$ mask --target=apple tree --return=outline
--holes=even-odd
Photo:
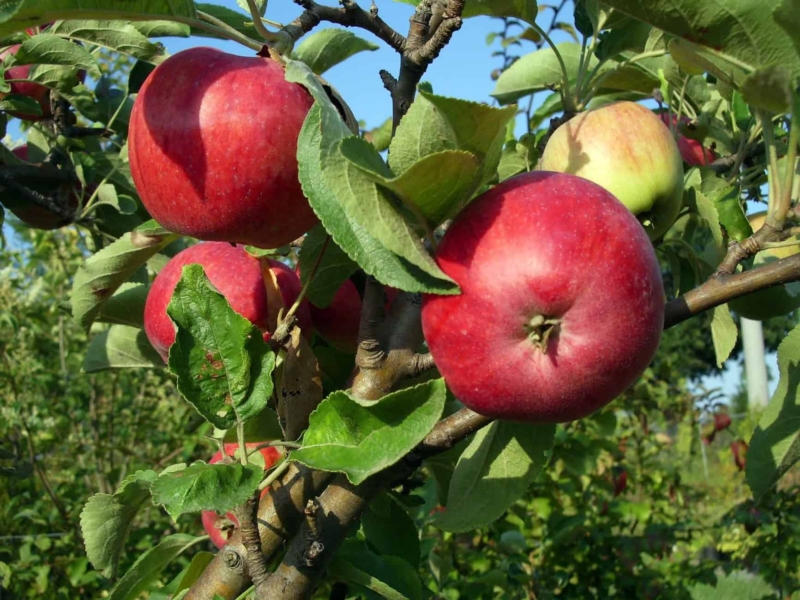
[[[591,453],[614,458],[635,445],[637,478],[650,478],[658,511],[674,512],[680,469],[658,478],[647,463],[663,432],[651,431],[647,416],[658,410],[677,429],[696,413],[697,399],[668,378],[682,376],[656,357],[663,330],[683,324],[708,327],[716,365],[728,360],[738,341],[733,314],[765,320],[798,309],[798,173],[800,9],[793,0],[578,0],[567,23],[564,2],[552,8],[529,0],[414,0],[407,34],[381,19],[378,8],[344,0],[337,6],[297,0],[298,18],[283,26],[268,20],[266,1],[241,1],[248,14],[219,5],[167,0],[17,0],[0,12],[3,74],[0,125],[25,133],[25,145],[0,148],[1,206],[32,228],[77,230],[82,260],[70,275],[69,311],[75,324],[90,334],[82,371],[151,370],[174,383],[174,403],[206,421],[218,452],[200,460],[137,470],[87,499],[79,524],[87,558],[97,571],[116,580],[110,598],[134,598],[146,591],[178,598],[311,598],[320,588],[335,597],[423,598],[446,587],[444,576],[422,583],[418,569],[425,541],[440,535],[458,557],[457,535],[493,526],[529,493],[555,497],[561,484],[596,530],[619,523],[618,507],[596,503],[578,463]],[[730,445],[757,506],[789,502],[775,486],[798,460],[797,386],[800,330],[792,328],[778,345],[779,386],[752,434]],[[424,75],[469,17],[502,18],[493,106],[440,95]],[[398,61],[377,73],[386,91],[387,124],[365,132],[342,95],[323,78],[324,71],[373,45],[347,29],[362,29],[396,52]],[[184,515],[200,515],[208,536],[172,530],[146,548],[123,574],[117,571],[132,529],[153,505],[177,522]],[[581,548],[547,554],[567,531],[549,523],[541,537],[551,574],[516,582],[532,597],[554,590]],[[233,40],[242,46],[239,56],[196,45],[170,57],[156,39],[169,36]],[[609,464],[605,482],[615,499],[628,487],[628,469]],[[191,554],[191,562],[168,587],[157,589],[164,570]],[[731,425],[710,399],[711,439]],[[436,488],[435,507],[409,491]],[[664,590],[633,584],[629,588],[647,598]],[[747,203],[760,203],[763,216],[748,218]],[[558,27],[575,40],[553,43]],[[498,534],[512,556],[516,541]]]

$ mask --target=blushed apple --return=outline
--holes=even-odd
[[[580,176],[602,186],[620,200],[641,221],[652,241],[660,238],[674,222],[681,208],[683,191],[683,164],[678,147],[670,132],[653,112],[634,102],[618,102],[582,113],[558,128],[551,136],[544,150],[541,165],[543,170],[562,172]]]
[[[293,271],[281,262],[266,258],[256,258],[240,247],[221,242],[207,242],[192,246],[178,253],[161,270],[153,282],[146,301],[144,319],[145,332],[152,345],[167,362],[169,348],[175,340],[175,326],[166,312],[176,285],[181,278],[183,266],[190,264],[201,264],[209,280],[228,301],[233,309],[258,327],[267,339],[276,328],[279,308],[290,308],[300,293],[300,283]],[[303,331],[310,329],[310,320],[306,309],[297,311],[298,323]]]
[[[352,354],[356,352],[362,306],[362,300],[354,283],[348,279],[339,288],[328,306],[321,308],[309,302],[309,308],[312,325],[323,339],[340,351]]]
[[[212,48],[193,48],[178,53],[161,63],[149,76],[137,96],[130,119],[129,146],[131,172],[138,192],[149,213],[166,229],[200,239],[243,243],[262,248],[274,248],[289,243],[306,232],[317,220],[300,187],[296,154],[299,131],[314,100],[303,87],[285,80],[283,67],[270,58],[234,56]]]
[[[16,94],[30,97],[38,103],[41,109],[41,115],[10,112],[11,116],[30,121],[38,121],[51,118],[52,114],[50,103],[49,87],[27,80],[31,69],[34,65],[13,66],[5,71],[4,78],[10,87],[10,92],[0,93],[0,100],[7,94]],[[0,63],[8,56],[16,55],[22,45],[14,45],[0,53]]]
[[[704,166],[709,164],[716,160],[716,156],[713,150],[704,147],[701,142],[687,137],[681,134],[677,129],[677,119],[676,115],[669,115],[665,112],[661,112],[659,117],[664,124],[669,128],[675,128],[676,143],[682,158],[689,166]],[[688,125],[692,122],[683,115],[679,121],[683,124]]]
[[[612,401],[641,375],[655,354],[663,327],[664,295],[661,273],[651,241],[628,209],[606,190],[588,180],[566,174],[537,171],[510,178],[473,201],[453,222],[438,247],[435,258],[441,269],[458,283],[463,293],[452,296],[423,295],[422,322],[424,335],[437,366],[452,392],[464,405],[481,414],[508,420],[536,422],[565,422],[584,417]]]
[[[233,513],[227,513],[224,517],[213,511],[202,511],[201,520],[204,528],[210,537],[212,542],[220,549],[226,544],[230,536],[238,525],[238,521]],[[264,460],[264,471],[270,468],[281,458],[281,451],[275,447],[267,447],[259,450]],[[224,445],[224,451],[230,457],[234,457],[239,447],[238,443],[229,443]],[[216,464],[223,459],[222,451],[218,451],[212,457],[208,464]],[[264,442],[251,442],[244,445],[250,451]],[[263,497],[269,490],[265,489],[260,496]]]

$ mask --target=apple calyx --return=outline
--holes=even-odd
[[[560,323],[560,319],[544,316],[546,315],[536,314],[524,325],[529,340],[540,349],[543,354],[547,353],[548,342],[551,335],[557,330]]]

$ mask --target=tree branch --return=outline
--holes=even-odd
[[[377,15],[377,11],[364,11],[354,0],[340,0],[340,8],[331,7],[318,4],[312,0],[296,0],[294,1],[306,10],[296,19],[286,26],[277,34],[279,39],[274,48],[280,52],[290,46],[322,21],[334,23],[347,27],[356,27],[361,28],[371,33],[386,43],[397,52],[403,52],[407,40]]]

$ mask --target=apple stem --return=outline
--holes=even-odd
[[[543,354],[547,353],[549,339],[552,334],[557,331],[560,323],[560,319],[545,316],[540,314],[535,314],[524,326],[528,334],[528,339],[541,350]]]

